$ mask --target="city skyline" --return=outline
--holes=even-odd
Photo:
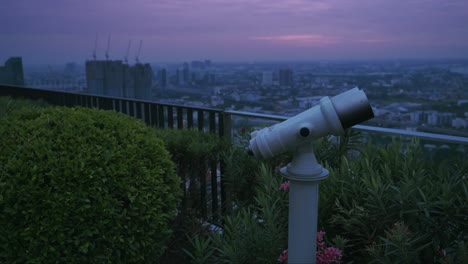
[[[0,28],[0,62],[11,56],[22,56],[25,64],[56,63],[71,61],[83,62],[92,58],[97,33],[98,37],[96,53],[98,59],[104,59],[109,35],[111,40],[109,50],[110,59],[124,59],[128,44],[132,39],[132,46],[128,57],[131,63],[135,62],[139,41],[143,42],[140,57],[144,62],[169,61],[181,61],[208,58],[219,61],[329,60],[380,59],[417,59],[468,58],[468,2],[460,0],[445,1],[429,0],[397,1],[372,0],[354,1],[339,0],[323,1],[291,0],[287,1],[241,0],[232,1],[216,0],[169,0],[154,1],[146,0],[124,1],[101,0],[97,1],[59,0],[34,1],[30,0],[4,0],[0,12],[0,23],[9,26]]]

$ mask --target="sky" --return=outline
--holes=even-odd
[[[134,63],[141,40],[140,62],[171,62],[210,59],[214,61],[267,61],[290,60],[340,60],[468,58],[468,0],[462,0],[0,0],[0,64],[10,56],[22,56],[25,64],[81,62],[91,58],[94,50],[98,59],[104,59],[110,37],[108,52],[110,59],[124,59],[130,40],[129,61]]]

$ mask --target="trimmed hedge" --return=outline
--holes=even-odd
[[[156,137],[153,130],[140,121],[114,112],[80,108],[49,108],[37,111],[25,110],[8,115],[0,125],[0,263],[151,263],[164,252],[165,243],[171,233],[169,223],[175,215],[175,209],[180,197],[179,180],[175,173],[175,167],[161,140]]]
[[[10,97],[6,96],[7,97],[0,97],[0,119],[1,119],[7,116],[12,112],[22,109],[38,109],[48,107],[50,106],[45,102],[41,100],[18,99],[14,99]]]

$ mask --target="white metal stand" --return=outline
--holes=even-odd
[[[308,142],[297,147],[293,160],[285,167],[281,168],[280,172],[285,177],[289,179],[289,213],[288,236],[288,263],[293,264],[316,264],[316,245],[317,231],[318,209],[318,204],[319,182],[328,176],[328,171],[318,164],[315,155],[312,142]]]

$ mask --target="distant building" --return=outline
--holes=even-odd
[[[186,84],[190,84],[191,80],[191,74],[190,69],[188,63],[184,63],[182,72],[183,76],[182,75],[183,81]]]
[[[159,87],[165,89],[163,88],[167,88],[168,83],[168,79],[167,70],[164,68],[159,70],[157,75],[158,83]]]
[[[284,68],[279,70],[279,85],[283,87],[292,87],[293,85],[293,74],[292,70],[288,68]]]
[[[138,63],[133,66],[123,63],[119,60],[113,61],[94,61],[86,61],[86,75],[88,92],[93,94],[140,99],[151,99],[152,70],[150,65]]]
[[[0,68],[0,84],[4,84],[20,86],[24,86],[24,75],[23,71],[22,58],[20,57],[11,57],[5,62],[5,66],[1,67]]]
[[[265,86],[271,86],[273,83],[273,73],[270,71],[264,71],[262,75],[262,85]]]

